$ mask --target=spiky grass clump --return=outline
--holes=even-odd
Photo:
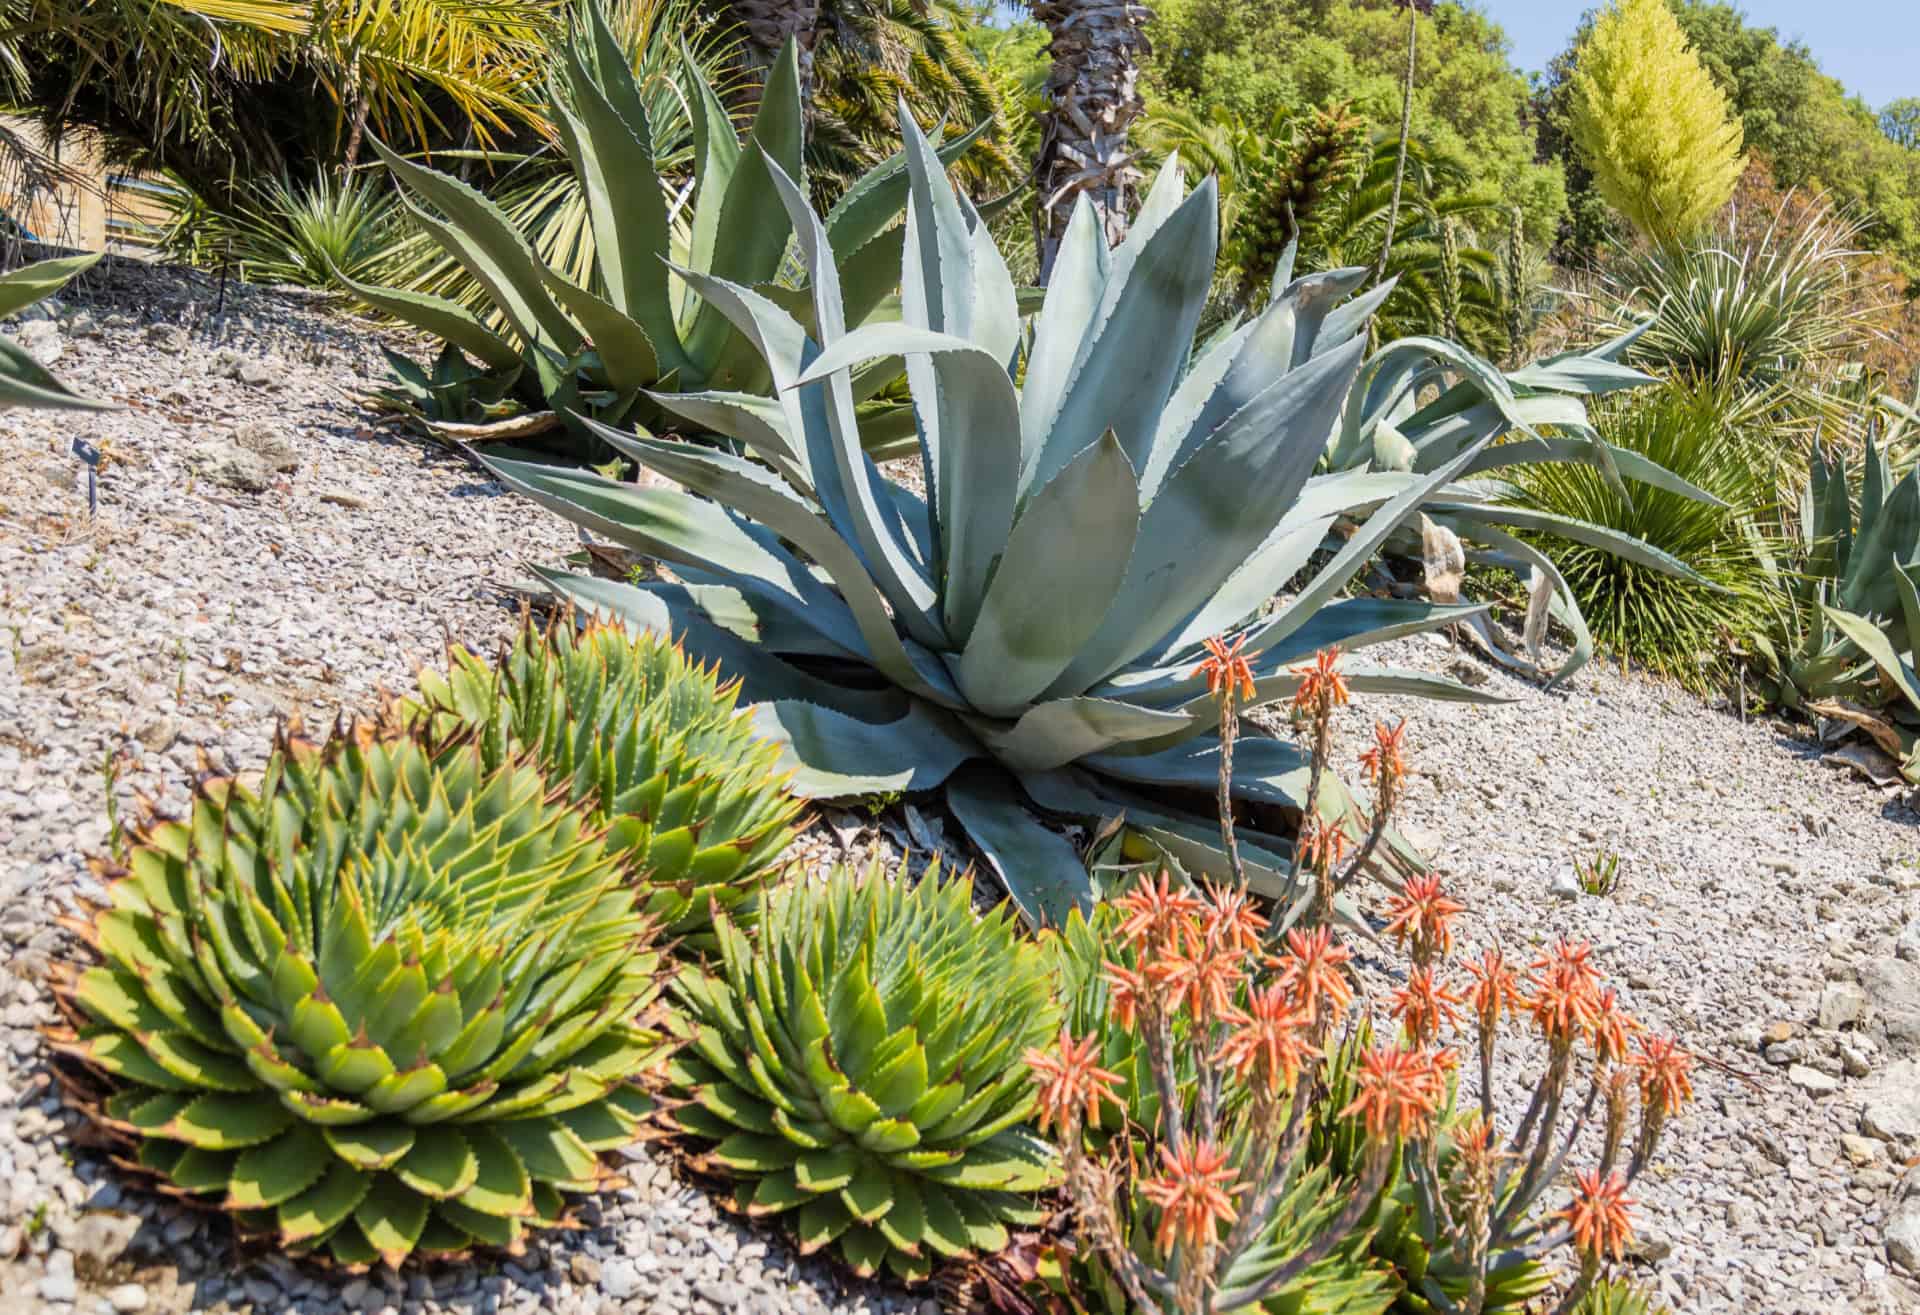
[[[788,883],[771,892],[757,936],[751,940],[723,916],[717,925],[723,966],[712,976],[690,967],[674,983],[692,1021],[691,1042],[672,1063],[672,1079],[691,1099],[672,1116],[684,1131],[714,1143],[702,1164],[740,1179],[737,1201],[751,1215],[781,1215],[806,1255],[830,1245],[862,1275],[885,1267],[908,1281],[928,1277],[935,1258],[996,1251],[1008,1245],[1007,1223],[1038,1222],[1040,1213],[1023,1194],[1046,1187],[1055,1175],[1051,1151],[1023,1126],[1034,1108],[1024,1052],[1051,1039],[1058,1017],[1046,954],[1022,936],[1007,908],[976,918],[968,880],[880,872],[877,864],[863,876],[837,869],[822,886]]]
[[[1729,640],[1752,634],[1766,623],[1768,596],[1760,527],[1778,497],[1777,447],[1763,431],[1769,400],[1744,391],[1736,380],[1723,376],[1711,379],[1682,378],[1638,394],[1599,416],[1599,426],[1612,444],[1643,456],[1720,499],[1722,506],[1635,482],[1630,502],[1595,468],[1570,462],[1516,467],[1514,502],[1629,535],[1682,561],[1702,578],[1696,581],[1653,570],[1625,555],[1559,538],[1543,544],[1569,583],[1601,649],[1698,690],[1712,684],[1725,670]]]
[[[665,1059],[664,1039],[647,1025],[659,977],[651,924],[637,906],[621,853],[522,762],[490,769],[474,745],[338,733],[323,747],[282,737],[256,792],[227,779],[202,782],[184,822],[151,818],[138,830],[127,867],[111,872],[110,907],[75,925],[99,962],[63,972],[56,991],[77,1027],[55,1037],[55,1049],[106,1075],[117,1089],[91,1113],[137,1144],[136,1162],[170,1192],[207,1200],[294,1254],[323,1250],[352,1269],[489,1245],[517,1252],[527,1229],[565,1221],[564,1191],[596,1191],[607,1179],[598,1153],[631,1142],[650,1104],[637,1080]]]
[[[403,718],[427,713],[436,732],[473,731],[492,766],[524,753],[610,832],[646,889],[645,908],[669,934],[710,949],[713,908],[750,920],[753,902],[773,864],[794,836],[802,801],[787,793],[777,746],[754,738],[750,720],[736,712],[738,683],[722,684],[715,669],[691,662],[679,647],[650,634],[593,622],[579,629],[569,615],[543,630],[528,621],[496,666],[454,647],[446,675],[422,671],[420,699],[401,708]]]

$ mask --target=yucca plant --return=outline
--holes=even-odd
[[[569,615],[542,629],[528,621],[496,665],[455,646],[449,650],[447,673],[420,672],[420,698],[395,710],[401,720],[424,716],[436,735],[472,732],[490,770],[526,755],[571,802],[585,806],[596,824],[608,828],[608,843],[624,853],[643,892],[643,909],[669,934],[709,949],[715,909],[746,921],[768,872],[797,832],[793,821],[804,802],[787,793],[775,765],[780,748],[753,737],[751,721],[736,710],[738,683],[722,684],[715,670],[692,662],[680,647],[654,635],[591,622],[579,630]]]
[[[63,385],[21,347],[0,336],[0,410],[15,407],[42,409],[94,410],[113,409],[114,404],[80,396]],[[0,318],[13,315],[48,296],[101,258],[97,253],[40,261],[0,275]]]
[[[1774,588],[1775,612],[1768,630],[1755,638],[1758,659],[1780,703],[1860,725],[1899,760],[1908,779],[1920,781],[1920,590],[1920,467],[1895,480],[1883,452],[1871,436],[1865,440],[1857,511],[1846,454],[1816,446],[1788,552],[1765,563]]]
[[[283,736],[256,791],[228,779],[201,782],[185,821],[147,820],[124,868],[107,870],[109,906],[69,925],[96,952],[97,963],[62,973],[56,993],[77,1025],[54,1048],[107,1076],[116,1090],[88,1113],[138,1145],[133,1162],[168,1190],[232,1212],[237,1225],[295,1253],[324,1252],[349,1267],[461,1252],[478,1244],[518,1250],[528,1229],[565,1222],[564,1191],[594,1192],[607,1180],[599,1153],[631,1142],[650,1103],[638,1081],[667,1057],[662,1037],[648,1025],[659,977],[651,923],[639,910],[622,853],[524,761],[491,770],[475,745],[342,731],[321,747]]]
[[[252,282],[321,288],[340,287],[335,271],[350,279],[367,280],[378,278],[393,236],[398,205],[383,181],[355,175],[344,179],[325,169],[298,187],[286,176],[240,188],[230,204],[218,208],[195,202],[186,192],[178,193],[161,248],[170,256],[192,264],[231,268],[237,277]]]
[[[1107,252],[1090,212],[1073,226],[1030,340],[1024,340],[1013,285],[984,222],[950,186],[923,135],[903,119],[912,182],[900,323],[848,331],[827,230],[785,171],[769,166],[799,234],[815,305],[809,327],[757,291],[712,277],[692,281],[766,352],[774,401],[704,394],[661,398],[694,421],[736,437],[767,465],[692,445],[596,431],[623,454],[702,495],[620,485],[591,475],[502,460],[490,464],[505,482],[600,534],[671,564],[694,583],[631,585],[548,572],[553,587],[580,607],[672,633],[742,678],[761,730],[787,744],[800,792],[820,796],[938,788],[1030,917],[1056,921],[1093,891],[1078,854],[1029,810],[1127,820],[1199,871],[1220,869],[1211,801],[1219,713],[1194,670],[1206,638],[1228,629],[1254,664],[1260,704],[1290,695],[1300,679],[1288,667],[1323,646],[1348,648],[1445,624],[1477,609],[1337,595],[1394,527],[1479,457],[1480,442],[1429,472],[1351,469],[1313,477],[1362,365],[1373,294],[1341,306],[1366,271],[1339,271],[1292,282],[1257,320],[1196,351],[1191,339],[1212,274],[1216,229],[1211,181],[1186,197],[1177,164],[1165,169],[1123,246]],[[860,452],[851,366],[906,355],[929,499],[884,478]],[[1291,742],[1251,738],[1242,745],[1238,797],[1298,812],[1306,797],[1307,761]],[[1250,827],[1245,850],[1257,887],[1274,897],[1294,895],[1286,836]],[[1355,667],[1354,687],[1478,698],[1444,678]],[[1303,589],[1269,613],[1266,602],[1311,560],[1342,516],[1361,523]],[[1329,784],[1320,802],[1338,820],[1352,811],[1341,788]],[[1513,395],[1497,372],[1482,365],[1496,413]]]
[[[749,1215],[782,1217],[807,1255],[830,1245],[859,1273],[925,1279],[936,1260],[998,1250],[1007,1244],[1007,1223],[1036,1223],[1042,1213],[1027,1196],[1055,1180],[1053,1155],[1025,1126],[1035,1103],[1021,1055],[1050,1036],[1057,1020],[1047,959],[1006,910],[975,916],[971,880],[883,871],[876,862],[863,876],[838,868],[820,886],[797,880],[770,893],[757,936],[750,939],[723,916],[717,924],[722,966],[712,976],[690,966],[674,982],[691,1022],[688,1044],[672,1062],[671,1079],[689,1098],[671,1117],[684,1131],[713,1143],[700,1164],[740,1179],[737,1202]]]
[[[597,9],[590,5],[584,29],[555,46],[549,110],[582,190],[593,235],[592,278],[580,284],[548,265],[498,206],[464,182],[375,145],[397,180],[412,219],[491,294],[498,321],[441,296],[345,281],[366,303],[449,342],[488,367],[513,377],[526,405],[550,410],[571,428],[579,454],[596,458],[604,451],[574,419],[586,415],[616,425],[654,423],[663,394],[701,393],[751,408],[772,381],[756,347],[701,290],[704,280],[715,277],[755,287],[774,284],[786,267],[791,231],[771,173],[800,174],[804,124],[794,52],[790,49],[772,67],[752,128],[740,141],[714,88],[690,65],[695,162],[690,197],[668,187],[656,168],[650,114],[626,53]],[[893,284],[901,237],[895,222],[907,182],[898,155],[858,179],[835,208],[830,224],[831,248],[847,264],[846,311],[856,322],[879,311]],[[899,373],[886,363],[869,374],[868,395]],[[949,159],[971,143],[969,133],[942,148]],[[900,408],[881,402],[868,409],[896,415]]]

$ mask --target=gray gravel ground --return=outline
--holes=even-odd
[[[821,1264],[800,1262],[776,1239],[717,1217],[712,1203],[636,1148],[628,1188],[590,1208],[589,1228],[503,1266],[454,1266],[401,1281],[317,1279],[276,1257],[243,1264],[199,1218],[130,1191],[94,1157],[70,1150],[67,1114],[48,1091],[35,1026],[53,1021],[38,975],[65,938],[51,923],[80,894],[99,894],[82,856],[105,848],[105,764],[116,755],[121,816],[132,816],[136,789],[177,808],[202,752],[222,771],[258,769],[276,716],[298,712],[316,727],[406,686],[415,660],[435,659],[447,633],[485,652],[512,630],[503,590],[526,582],[519,563],[552,560],[574,545],[568,526],[488,483],[462,462],[369,428],[348,393],[384,372],[375,335],[302,298],[233,289],[224,319],[211,318],[212,287],[169,272],[122,268],[69,297],[56,323],[26,332],[73,389],[129,403],[116,414],[0,412],[0,614],[0,939],[9,968],[0,983],[0,1312],[126,1310],[704,1312],[917,1311],[918,1300],[878,1288],[851,1289]],[[106,452],[97,518],[88,520],[83,469],[67,452],[77,436]]]
[[[48,1092],[34,1026],[50,1020],[38,974],[62,942],[52,918],[94,886],[81,857],[105,846],[105,765],[114,758],[123,816],[136,789],[177,805],[200,753],[229,771],[259,767],[274,715],[300,711],[313,723],[369,704],[453,636],[488,647],[511,628],[501,597],[525,559],[550,560],[573,545],[563,524],[507,497],[457,461],[370,430],[346,393],[381,370],[374,335],[302,299],[242,290],[215,321],[207,284],[138,269],[97,276],[52,325],[25,334],[74,387],[132,404],[112,416],[0,413],[0,599],[9,633],[0,658],[0,934],[10,969],[0,987],[0,1312],[182,1310],[929,1311],[932,1304],[881,1289],[851,1289],[771,1238],[717,1216],[708,1199],[636,1149],[628,1189],[589,1208],[588,1228],[506,1265],[453,1266],[400,1280],[319,1278],[276,1257],[236,1257],[203,1220],[133,1192],[68,1136],[68,1116]],[[1829,766],[1793,734],[1594,667],[1553,695],[1494,672],[1488,687],[1518,701],[1489,709],[1370,696],[1342,720],[1343,757],[1357,748],[1370,716],[1412,716],[1419,772],[1405,817],[1469,903],[1468,939],[1531,946],[1559,932],[1591,938],[1636,1013],[1752,1079],[1703,1070],[1698,1103],[1670,1131],[1659,1169],[1641,1182],[1643,1271],[1679,1312],[1816,1312],[1920,1310],[1920,1185],[1906,1171],[1920,1145],[1920,842],[1907,806]],[[806,859],[941,844],[932,810],[867,821],[834,813],[802,843]],[[1605,846],[1620,854],[1621,888],[1608,898],[1569,894],[1571,861]],[[78,435],[107,452],[98,516],[90,522],[70,443]],[[1392,645],[1400,662],[1445,671],[1465,660],[1441,640]]]

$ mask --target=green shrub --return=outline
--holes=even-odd
[[[750,919],[757,890],[793,837],[801,801],[788,794],[775,767],[779,747],[754,738],[750,721],[736,711],[738,683],[722,685],[714,668],[693,664],[679,647],[649,635],[632,635],[620,627],[591,624],[580,630],[566,616],[544,631],[527,622],[497,666],[454,647],[446,676],[422,671],[420,699],[398,710],[402,718],[428,713],[435,735],[474,734],[490,770],[526,756],[572,803],[584,805],[626,857],[645,895],[643,906],[668,934],[710,948],[713,909]]]
[[[1652,486],[1635,484],[1628,499],[1593,467],[1569,463],[1515,467],[1512,503],[1612,530],[1654,547],[1691,567],[1695,578],[1679,577],[1628,556],[1577,543],[1543,544],[1570,586],[1601,649],[1698,689],[1725,673],[1730,640],[1745,639],[1765,626],[1769,585],[1764,552],[1755,545],[1776,506],[1781,472],[1768,401],[1746,395],[1733,380],[1680,380],[1638,393],[1605,409],[1597,422],[1610,443],[1660,466],[1720,500],[1705,502]]]
[[[172,1189],[235,1213],[235,1224],[297,1254],[322,1248],[349,1267],[464,1251],[478,1243],[517,1250],[527,1229],[562,1223],[565,1191],[596,1191],[606,1178],[598,1153],[630,1142],[650,1103],[635,1081],[665,1058],[660,1037],[645,1027],[659,976],[651,924],[638,909],[622,855],[524,763],[490,771],[473,745],[347,733],[321,747],[283,739],[256,792],[228,779],[202,783],[186,821],[149,821],[109,888],[110,906],[77,928],[100,962],[67,972],[57,990],[81,1025],[55,1048],[111,1076],[117,1088],[94,1113],[114,1132],[138,1141],[137,1163]]]
[[[671,1078],[691,1099],[672,1115],[683,1130],[714,1143],[704,1163],[740,1179],[739,1203],[752,1216],[782,1215],[806,1255],[830,1245],[858,1272],[925,1278],[936,1259],[997,1251],[1007,1246],[1006,1223],[1037,1223],[1043,1212],[1025,1196],[1055,1179],[1052,1154],[1025,1128],[1034,1100],[1022,1054],[1049,1039],[1057,1022],[1048,961],[1005,910],[977,918],[969,880],[882,872],[877,863],[862,878],[839,868],[819,886],[800,880],[772,891],[757,936],[750,939],[723,917],[717,925],[723,967],[713,976],[689,967],[674,985],[691,1018],[691,1041],[672,1062]]]

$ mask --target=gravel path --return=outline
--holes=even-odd
[[[589,1208],[588,1228],[504,1266],[452,1266],[404,1280],[319,1281],[278,1257],[236,1257],[200,1218],[133,1193],[66,1135],[68,1117],[48,1091],[34,1027],[50,1018],[36,977],[62,938],[51,920],[94,885],[80,856],[104,848],[106,765],[113,758],[123,816],[136,789],[177,805],[200,753],[228,771],[259,767],[273,716],[298,711],[314,723],[366,706],[452,635],[488,647],[511,627],[502,597],[524,560],[551,560],[573,545],[568,527],[484,483],[464,464],[370,430],[347,393],[381,371],[374,335],[304,300],[241,289],[215,322],[210,286],[169,273],[125,268],[95,278],[52,326],[25,331],[74,387],[133,404],[112,416],[0,413],[0,597],[9,634],[0,658],[0,935],[10,968],[0,987],[0,1311],[188,1310],[925,1311],[933,1304],[879,1288],[850,1289],[765,1234],[737,1226],[639,1150],[630,1188]],[[1903,1171],[1920,1145],[1920,841],[1906,806],[1830,767],[1789,733],[1593,667],[1551,696],[1494,672],[1490,687],[1519,701],[1489,709],[1370,697],[1340,727],[1349,754],[1372,716],[1412,716],[1418,770],[1405,817],[1471,905],[1469,940],[1532,944],[1559,932],[1589,937],[1635,1012],[1752,1079],[1703,1070],[1698,1104],[1669,1131],[1660,1168],[1641,1182],[1648,1272],[1678,1312],[1920,1311],[1920,1202]],[[808,853],[924,839],[932,814],[871,829],[843,814],[808,838]],[[1605,847],[1620,854],[1621,889],[1605,899],[1568,890],[1572,859]],[[98,516],[89,521],[75,436],[106,452]],[[1399,662],[1445,670],[1465,659],[1433,638],[1392,646]]]

